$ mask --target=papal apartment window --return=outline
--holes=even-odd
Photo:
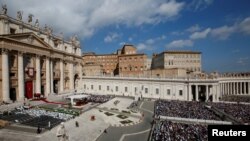
[[[86,84],[84,84],[84,89],[86,89]]]
[[[16,30],[17,29],[11,28],[10,29],[10,34],[15,34]]]
[[[109,86],[107,86],[107,91],[109,91]]]
[[[116,93],[118,90],[118,86],[116,86]]]
[[[182,96],[183,95],[183,91],[181,90],[179,90],[179,95]]]
[[[148,91],[148,88],[145,88],[145,92],[147,95]]]
[[[99,85],[99,90],[101,90],[101,85]]]
[[[170,95],[170,89],[167,89],[167,95]]]
[[[156,88],[156,94],[159,94],[159,90],[160,89]]]
[[[91,87],[92,91],[94,88],[94,86],[92,84]]]
[[[125,87],[125,92],[129,91],[128,90],[128,87]]]

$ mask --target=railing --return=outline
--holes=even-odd
[[[166,80],[183,81],[190,81],[188,82],[197,81],[205,81],[203,82],[212,81],[221,81],[226,80],[224,81],[231,80],[250,80],[250,77],[237,77],[233,78],[235,77],[226,78],[222,77],[224,78],[200,78],[196,77],[198,78],[191,77],[193,78],[187,77],[138,77],[116,76],[105,75],[102,75],[98,76],[83,76],[83,78],[98,78],[115,79],[130,79],[145,80],[145,79],[148,80]]]

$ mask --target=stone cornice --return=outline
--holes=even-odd
[[[54,54],[59,54],[63,56],[70,56],[71,58],[82,59],[81,56],[73,55],[75,54],[66,53],[62,51],[51,48],[48,48],[31,44],[20,41],[19,41],[12,39],[0,36],[0,48],[7,48],[11,50],[23,51],[24,52],[29,52],[37,54],[45,55],[53,58]],[[39,52],[42,51],[44,52]]]

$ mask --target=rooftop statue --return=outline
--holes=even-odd
[[[74,35],[74,36],[70,38],[70,40],[74,46],[79,47],[80,47],[80,42],[77,35]]]
[[[22,18],[22,13],[23,12],[19,11],[17,13],[17,20],[20,20],[21,22]]]
[[[35,27],[39,27],[39,22],[37,18],[35,22]]]
[[[32,21],[32,19],[33,15],[31,14],[29,14],[28,17],[28,23],[31,23]]]
[[[5,4],[3,5],[2,6],[2,13],[0,13],[6,15],[7,13],[7,5]]]

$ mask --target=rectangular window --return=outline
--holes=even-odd
[[[156,88],[156,94],[159,94],[159,90],[160,89]]]
[[[145,92],[147,95],[148,91],[148,88],[145,88]]]
[[[10,34],[15,34],[16,30],[17,29],[11,28],[10,29]]]
[[[109,86],[107,86],[107,91],[109,91]]]
[[[92,91],[94,88],[94,86],[92,84],[91,87]]]
[[[84,89],[86,89],[86,84],[84,84]]]
[[[137,87],[135,87],[135,94],[137,91]]]
[[[116,93],[118,90],[118,86],[116,86]]]
[[[99,85],[99,90],[101,90],[101,85]]]
[[[167,95],[170,95],[170,89],[167,89]]]
[[[179,90],[179,95],[182,96],[183,95],[183,91],[181,90]]]
[[[129,91],[128,90],[128,87],[125,87],[125,92]]]

